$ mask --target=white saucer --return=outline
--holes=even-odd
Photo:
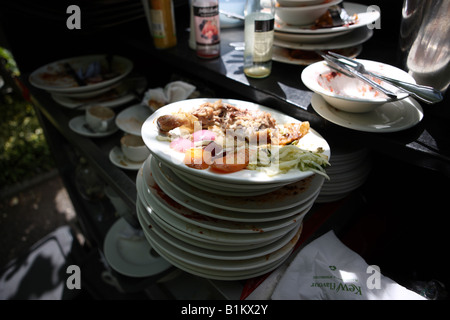
[[[120,147],[116,146],[111,149],[111,150],[109,154],[109,158],[112,163],[117,166],[124,169],[133,170],[138,170],[142,166],[143,162],[136,162],[132,161],[125,157]]]
[[[401,131],[412,127],[418,123],[423,119],[423,110],[419,103],[412,98],[408,98],[393,102],[389,102],[384,104],[372,111],[367,113],[350,113],[338,110],[330,106],[319,94],[313,93],[311,101],[311,105],[318,114],[327,120],[341,126],[355,130],[369,132],[375,132],[380,133]]]
[[[112,129],[106,132],[95,132],[91,131],[87,128],[86,127],[85,115],[81,115],[71,119],[69,122],[69,127],[75,132],[81,135],[89,137],[103,137],[108,136],[114,133],[118,130],[117,126],[114,125]]]
[[[152,256],[150,252],[152,248],[144,236],[141,238],[129,238],[123,237],[131,228],[122,217],[110,228],[105,238],[104,245],[104,252],[106,260],[113,269],[122,274],[133,277],[145,277],[154,275],[162,272],[173,266],[160,256]]]
[[[117,116],[115,121],[117,126],[122,130],[127,133],[135,135],[141,136],[141,128],[146,119],[152,114],[152,112],[149,107],[142,104],[138,104],[127,108],[120,112]]]

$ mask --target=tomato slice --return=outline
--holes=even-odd
[[[227,154],[226,156],[216,159],[213,164],[212,162],[211,169],[223,173],[230,173],[239,171],[244,169],[248,166],[249,162],[249,153],[248,148],[231,154]]]

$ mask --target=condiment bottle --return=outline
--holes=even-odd
[[[172,0],[147,0],[144,4],[148,6],[150,30],[153,38],[155,47],[158,49],[164,49],[172,47],[177,44],[176,32],[174,14],[174,9],[173,5]]]
[[[196,40],[196,52],[198,57],[209,59],[218,57],[220,54],[220,30],[219,7],[218,0],[194,0],[192,1],[194,17],[194,24]]]
[[[263,78],[270,75],[272,66],[272,56],[274,32],[274,24],[275,0],[247,0],[244,12],[245,16],[244,37],[245,42],[244,59],[244,72],[248,77],[257,78]]]

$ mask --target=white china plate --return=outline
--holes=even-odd
[[[136,97],[130,93],[116,98],[112,98],[109,100],[101,100],[102,94],[97,99],[93,98],[89,100],[82,100],[65,96],[60,94],[51,94],[52,98],[59,104],[65,107],[72,109],[76,108],[79,110],[83,110],[87,107],[79,107],[81,104],[86,105],[99,104],[105,107],[109,107],[111,108],[119,106],[131,101]]]
[[[322,60],[322,58],[314,59],[301,59],[295,58],[290,54],[290,50],[296,50],[294,49],[282,48],[277,46],[273,46],[273,53],[272,60],[283,63],[298,65],[302,65],[307,66]],[[343,49],[341,49],[341,54],[351,58],[355,58],[360,54],[362,50],[362,45],[357,45],[359,46]]]
[[[87,56],[74,57],[60,60],[50,63],[39,68],[32,72],[29,78],[30,83],[34,86],[38,88],[57,93],[84,93],[104,88],[109,86],[119,81],[129,74],[133,68],[133,63],[129,59],[119,56],[113,56],[113,70],[119,73],[117,76],[113,78],[93,84],[89,84],[84,86],[78,86],[73,78],[64,71],[63,63],[68,62],[74,70],[78,70],[80,68],[86,68],[91,62],[100,61],[102,65],[106,65],[105,55],[85,55]]]
[[[257,268],[251,270],[231,271],[222,271],[224,270],[216,271],[212,270],[194,266],[174,257],[161,246],[152,238],[148,232],[144,232],[145,236],[154,249],[163,257],[172,264],[177,267],[185,271],[195,275],[207,278],[218,280],[223,280],[227,281],[247,279],[248,278],[252,278],[264,274],[274,269],[280,265],[286,260],[289,255],[286,255],[286,257],[263,267]],[[139,213],[138,216],[139,220],[142,225],[147,224]]]
[[[335,42],[335,38],[339,37],[339,39],[353,30],[346,30],[334,33],[316,34],[303,34],[288,32],[274,31],[274,43],[280,40],[283,41],[295,43],[310,44],[331,42]]]
[[[188,111],[199,106],[203,103],[208,102],[214,102],[220,99],[202,99],[185,100],[169,104],[159,109],[150,116],[144,123],[142,127],[142,137],[150,151],[161,159],[164,163],[168,163],[180,170],[189,174],[212,180],[244,184],[264,183],[293,182],[303,179],[312,175],[313,171],[307,171],[303,172],[293,168],[289,172],[270,177],[263,172],[245,169],[237,172],[226,174],[218,174],[208,169],[204,170],[199,170],[188,167],[183,162],[184,154],[171,149],[169,141],[162,141],[157,138],[159,134],[156,121],[161,116],[177,112],[180,110]],[[223,102],[231,104],[243,109],[256,110],[260,110],[268,112],[275,118],[278,124],[287,123],[299,123],[300,121],[272,109],[253,103],[239,100],[229,99],[222,99]],[[330,158],[330,149],[325,139],[313,129],[310,127],[310,131],[303,137],[299,140],[299,147],[304,149],[316,151],[320,146],[324,151],[324,154]]]
[[[291,7],[303,6],[307,6],[316,5],[320,4],[324,2],[324,0],[278,0],[280,1],[276,1],[282,6],[287,7],[293,6]]]
[[[173,266],[164,259],[160,257],[155,257],[150,254],[152,248],[144,237],[140,239],[127,239],[122,236],[128,228],[131,228],[123,218],[119,218],[109,230],[104,241],[104,251],[105,257],[108,263],[113,269],[122,274],[132,277],[145,277],[154,275],[162,272]]]
[[[219,251],[231,251],[235,252],[240,251],[246,251],[255,249],[263,247],[268,245],[273,242],[280,240],[282,236],[277,239],[273,240],[265,241],[261,241],[260,243],[252,244],[217,243],[206,239],[195,237],[188,233],[181,232],[177,229],[169,225],[161,222],[158,226],[173,237],[179,240],[193,245],[202,248]],[[149,214],[152,218],[155,215],[152,208],[149,204],[146,196],[142,192],[141,190],[138,190],[139,197],[138,195],[139,204],[144,215],[148,218]],[[161,207],[156,206],[154,201],[151,205],[159,210]],[[167,214],[173,214],[172,212]]]
[[[213,180],[191,175],[178,169],[174,166],[170,166],[170,163],[165,163],[155,156],[155,158],[162,162],[174,172],[177,176],[182,176],[186,179],[191,179],[192,183],[200,184],[209,187],[231,191],[256,192],[260,192],[270,190],[274,190],[285,185],[285,182],[271,183],[257,184],[259,183],[250,184],[228,183],[229,182],[219,181]]]
[[[123,169],[132,170],[139,170],[143,162],[136,162],[132,161],[125,157],[120,147],[116,146],[110,150],[109,157],[110,161],[115,165]]]
[[[398,101],[385,103],[371,112],[358,114],[345,112],[338,110],[331,106],[319,94],[313,93],[311,101],[311,105],[318,114],[327,120],[340,126],[359,131],[382,133],[389,132],[395,132],[405,130],[414,126],[420,122],[423,118],[423,110],[419,103],[412,98],[408,98]]]
[[[175,216],[180,219],[204,228],[225,232],[238,233],[255,233],[266,232],[278,229],[298,221],[307,212],[303,211],[301,212],[289,217],[267,222],[256,222],[248,223],[228,221],[209,217],[195,212],[186,208],[182,208],[182,210],[167,210],[163,207],[158,205],[156,201],[155,201],[150,205],[155,206],[155,211],[163,213],[162,211]],[[173,181],[172,185],[176,188],[177,181]],[[157,175],[153,173],[155,180]],[[170,184],[170,180],[166,181]],[[180,190],[184,186],[180,186]],[[154,169],[153,172],[158,169]]]
[[[153,112],[146,106],[142,104],[138,104],[129,107],[120,112],[117,116],[115,120],[116,124],[122,131],[135,135],[141,136],[141,129],[144,122]]]
[[[222,259],[217,259],[209,257],[204,257],[176,247],[160,237],[152,228],[145,228],[144,233],[150,237],[157,244],[164,249],[164,251],[193,266],[224,272],[235,272],[246,271],[265,266],[282,258],[292,250],[299,238],[301,231],[301,226],[300,224],[294,229],[297,231],[293,238],[281,248],[267,255],[263,256],[238,260],[232,259],[228,260]],[[146,223],[152,222],[144,219],[147,217],[141,213],[141,218],[143,218]],[[189,249],[193,249],[192,245]]]
[[[162,228],[159,224],[154,221],[153,214],[147,212],[142,203],[139,203],[139,213],[147,225],[146,233],[154,232],[165,241],[178,248],[186,251],[192,254],[207,258],[229,260],[241,260],[257,258],[270,254],[286,245],[299,231],[297,227],[274,241],[257,248],[244,250],[240,249],[241,250],[217,250],[215,246],[209,249],[197,246],[195,242],[193,243],[191,239],[185,240],[176,236]]]
[[[365,28],[361,28],[352,31],[344,35],[328,41],[324,41],[316,43],[309,43],[302,41],[297,34],[281,33],[276,33],[274,40],[274,45],[279,47],[292,49],[309,50],[313,51],[316,50],[328,50],[348,48],[362,44],[370,39],[373,35],[373,30]]]
[[[294,221],[286,226],[267,232],[249,233],[235,233],[219,231],[214,230],[199,226],[187,221],[180,219],[178,215],[163,214],[165,212],[158,212],[151,207],[151,203],[148,203],[152,210],[154,220],[165,225],[179,233],[190,235],[196,239],[203,239],[218,244],[255,244],[272,240],[280,237],[288,231],[292,229],[296,222]],[[155,199],[153,196],[153,202]]]
[[[81,115],[73,118],[69,121],[69,125],[70,129],[79,134],[84,136],[93,138],[98,137],[105,137],[113,134],[119,129],[114,125],[111,129],[111,130],[104,132],[94,132],[86,128],[87,122],[86,124],[85,115]]]
[[[200,190],[224,196],[236,196],[243,197],[259,195],[268,193],[277,190],[282,186],[278,187],[269,188],[258,190],[243,190],[235,189],[217,188],[217,186],[211,185],[207,183],[200,183],[188,176],[172,171],[177,180],[183,182],[183,184],[188,184]]]
[[[349,15],[357,14],[359,19],[356,23],[348,26],[342,26],[327,28],[311,29],[310,26],[299,26],[289,25],[283,22],[278,19],[275,23],[275,31],[289,32],[293,33],[308,34],[321,34],[332,33],[355,29],[368,26],[373,23],[380,18],[380,13],[377,11],[367,10],[370,8],[367,6],[355,3],[344,1],[343,3],[344,7]]]
[[[305,202],[313,197],[321,187],[325,179],[320,176],[315,176],[304,179],[266,194],[258,196],[238,197],[220,195],[204,191],[190,185],[176,186],[176,182],[169,184],[170,175],[165,176],[158,167],[157,161],[152,157],[151,160],[151,171],[156,182],[163,191],[173,199],[180,203],[186,202],[186,197],[214,207],[241,212],[248,212],[257,213],[278,211],[295,207]],[[165,171],[166,175],[169,172]]]
[[[142,177],[142,182],[137,182],[138,187],[141,186],[144,198],[150,205],[155,203],[163,207],[167,210],[172,211],[174,215],[185,214],[189,214],[193,212],[196,214],[202,214],[208,217],[222,220],[249,223],[256,223],[274,221],[290,217],[310,209],[319,192],[319,190],[308,200],[296,207],[284,210],[273,212],[241,212],[222,209],[204,204],[187,197],[181,201],[182,205],[167,196],[156,184],[153,178],[150,174],[150,163],[148,158],[142,168],[142,173],[136,178],[139,179]],[[166,201],[169,199],[173,201]]]

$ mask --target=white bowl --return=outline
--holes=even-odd
[[[316,5],[297,7],[283,7],[277,6],[275,9],[276,16],[284,22],[291,25],[306,25],[313,24],[317,18],[318,18],[326,12],[330,6],[335,5],[343,1],[341,0],[334,0],[332,1]]]
[[[388,97],[372,88],[367,84],[356,78],[351,78],[337,72],[332,69],[323,61],[309,65],[302,71],[301,78],[306,87],[319,94],[331,105],[337,109],[348,112],[355,113],[362,113],[369,112],[382,105],[390,101]],[[406,72],[390,65],[368,60],[358,59],[357,61],[363,63],[367,70],[384,75],[388,77],[412,83],[416,81]],[[381,85],[397,94],[398,99],[403,99],[409,95],[403,92],[399,89],[385,82],[380,82],[377,80]]]
[[[277,0],[278,4],[282,7],[296,7],[305,6],[318,5],[323,3],[327,0]]]

